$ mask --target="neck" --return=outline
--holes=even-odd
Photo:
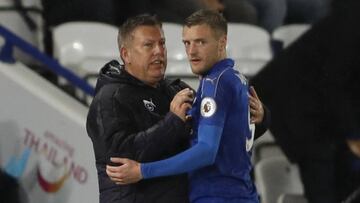
[[[145,78],[141,77],[141,75],[135,73],[137,72],[132,71],[132,69],[125,65],[124,69],[132,76],[139,80],[145,84],[152,87],[156,88],[159,84],[159,81],[154,81],[156,82],[151,81],[145,80]]]

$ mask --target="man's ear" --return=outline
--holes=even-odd
[[[120,56],[124,63],[125,64],[129,64],[130,62],[130,55],[128,50],[123,45],[120,49]]]
[[[225,35],[221,36],[219,41],[220,43],[221,50],[225,51],[226,49],[227,41],[227,37],[228,36]]]

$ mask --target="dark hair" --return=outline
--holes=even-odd
[[[218,12],[213,10],[202,9],[202,10],[197,11],[185,19],[185,21],[184,25],[188,27],[194,26],[195,25],[199,25],[206,24],[218,34],[218,36],[225,34],[226,36],[227,32],[227,22],[226,20],[221,13]]]
[[[158,26],[161,28],[162,28],[162,24],[161,22],[156,15],[145,14],[141,14],[133,17],[128,18],[122,25],[119,30],[118,37],[118,42],[119,48],[121,47],[124,42],[128,40],[132,33],[137,27],[142,26]]]

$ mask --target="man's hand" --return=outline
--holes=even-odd
[[[253,86],[251,86],[250,89],[249,99],[250,111],[250,122],[256,124],[258,124],[262,122],[264,117],[264,111],[262,103],[259,98]]]
[[[122,185],[124,185],[139,182],[142,178],[142,176],[140,167],[140,163],[137,162],[129,159],[123,158],[116,158],[112,157],[110,160],[114,163],[121,165],[119,166],[113,166],[107,165],[106,168],[106,172],[110,179],[117,184]]]
[[[349,139],[346,141],[349,148],[352,153],[359,158],[360,158],[360,139]]]
[[[186,120],[186,112],[191,108],[193,99],[194,97],[194,93],[191,89],[187,88],[184,89],[180,91],[176,94],[171,102],[170,107],[170,111],[177,115],[180,118],[184,121]]]

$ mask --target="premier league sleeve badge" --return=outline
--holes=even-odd
[[[201,115],[204,117],[211,117],[216,111],[216,107],[217,109],[216,103],[213,98],[207,97],[205,97],[201,102]]]

